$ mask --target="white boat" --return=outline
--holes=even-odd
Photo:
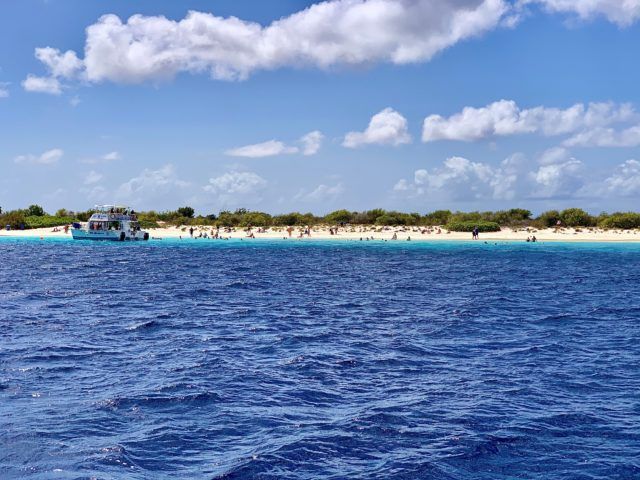
[[[74,239],[83,240],[101,240],[114,241],[137,240],[149,240],[149,232],[141,230],[137,217],[134,211],[128,207],[124,206],[108,205],[101,205],[94,208],[95,211],[86,224],[74,223],[71,232]]]

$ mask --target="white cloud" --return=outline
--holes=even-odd
[[[340,183],[333,185],[320,184],[313,190],[309,192],[302,190],[294,197],[294,200],[298,200],[316,202],[322,202],[334,200],[344,193],[344,186]]]
[[[84,182],[85,185],[90,185],[95,184],[101,181],[103,177],[103,175],[97,172],[92,170],[86,176]]]
[[[87,158],[80,160],[81,163],[88,164],[96,164],[113,162],[121,159],[120,153],[116,151],[113,151],[96,158]]]
[[[145,169],[137,176],[120,185],[116,193],[117,198],[136,201],[145,201],[148,203],[150,199],[161,197],[173,191],[173,190],[188,187],[189,183],[181,180],[177,177],[174,165],[168,164],[157,170]]]
[[[566,109],[551,108],[540,106],[529,109],[520,109],[513,100],[501,100],[480,108],[465,107],[462,111],[447,118],[437,115],[431,115],[426,118],[423,125],[423,141],[448,140],[471,141],[503,136],[532,133],[538,133],[548,136],[567,134],[586,128],[593,128],[631,120],[637,116],[629,104],[600,103],[576,104]]]
[[[512,199],[516,194],[515,190],[519,177],[520,161],[519,157],[515,156],[506,159],[497,168],[485,163],[474,162],[462,157],[451,157],[445,160],[442,166],[430,170],[420,169],[415,171],[413,181],[402,179],[395,184],[394,191],[409,194],[433,196],[437,195],[449,197],[456,199]]]
[[[103,201],[108,198],[109,190],[105,187],[101,185],[95,185],[90,188],[81,188],[80,193],[86,194],[87,200],[93,202],[99,202]]]
[[[49,47],[35,48],[35,57],[46,66],[52,77],[69,79],[77,77],[83,68],[83,63],[77,56],[75,52],[70,50],[63,53],[56,49]]]
[[[15,158],[14,162],[19,164],[24,163],[44,165],[52,165],[57,163],[64,154],[63,149],[55,148],[50,150],[46,151],[40,155],[26,154],[28,155],[21,155]]]
[[[555,163],[551,163],[548,158],[547,163],[541,164],[537,170],[530,173],[529,175],[534,184],[534,190],[531,196],[547,198],[573,196],[584,184],[583,171],[584,165],[581,161],[568,156],[570,155],[566,151],[563,159],[559,154],[555,159]],[[544,155],[540,158],[544,159]]]
[[[8,98],[10,95],[10,93],[7,87],[9,86],[9,83],[4,82],[0,82],[0,98]]]
[[[314,155],[320,150],[321,146],[324,136],[321,132],[316,130],[309,133],[303,136],[300,140],[303,146],[302,151],[303,155],[308,156]]]
[[[254,193],[267,185],[266,180],[253,172],[243,172],[235,171],[226,173],[217,177],[210,178],[208,184],[202,188],[206,191],[218,195],[231,195],[238,194],[242,195]]]
[[[41,77],[33,75],[28,75],[26,79],[22,83],[23,88],[27,91],[56,95],[60,95],[62,92],[60,83],[57,78],[51,77]]]
[[[84,62],[78,58],[75,52],[70,50],[63,53],[56,49],[49,47],[35,48],[35,55],[38,60],[43,63],[48,72],[48,76],[37,76],[29,74],[26,79],[22,82],[22,86],[26,91],[59,95],[62,93],[62,85],[59,79],[80,79],[84,77]]]
[[[548,10],[552,12],[574,13],[584,20],[588,20],[598,16],[603,16],[611,22],[615,23],[622,27],[629,26],[640,18],[640,0],[526,0],[522,3],[536,3],[541,4]]]
[[[120,153],[116,151],[112,151],[102,156],[101,159],[107,162],[118,160],[121,158]]]
[[[271,140],[262,143],[254,144],[236,148],[235,149],[227,150],[225,153],[230,156],[253,158],[260,158],[279,155],[298,153],[298,148],[288,146],[281,141]]]
[[[564,141],[564,145],[568,146],[587,147],[635,147],[640,145],[640,125],[636,125],[619,131],[612,128],[597,128],[581,132]]]
[[[280,155],[296,154],[302,152],[303,155],[308,156],[315,155],[320,149],[324,135],[319,131],[313,131],[298,139],[302,147],[300,148],[288,145],[283,142],[275,140],[271,140],[261,143],[249,145],[228,150],[224,153],[230,156],[252,158],[261,158]]]
[[[428,61],[436,54],[460,41],[482,34],[497,27],[510,6],[505,0],[332,0],[316,4],[266,26],[232,17],[224,18],[208,13],[192,11],[182,20],[174,21],[161,16],[134,15],[124,22],[116,15],[105,15],[86,29],[85,57],[81,64],[87,79],[92,82],[111,81],[125,83],[155,82],[169,79],[181,72],[208,72],[215,79],[244,79],[257,70],[308,66],[327,68],[336,65],[363,65],[381,62],[400,64]],[[52,73],[62,76],[79,75],[78,59],[74,54],[46,48],[37,52]]]
[[[348,132],[343,142],[343,146],[350,148],[356,148],[367,144],[390,145],[398,146],[396,145],[406,144],[411,142],[411,137],[408,132],[408,126],[406,118],[391,108],[386,108],[372,117],[368,126],[364,132]]]
[[[640,195],[640,162],[636,160],[630,159],[619,165],[612,175],[605,179],[602,194],[613,196],[631,196]]]

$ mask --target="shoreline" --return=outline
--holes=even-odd
[[[332,235],[327,227],[311,228],[311,236],[302,234],[304,230],[296,226],[290,238],[285,228],[273,227],[263,230],[256,228],[251,229],[255,238],[250,238],[248,230],[243,228],[219,229],[219,235],[224,239],[244,239],[249,241],[262,239],[286,241],[291,240],[331,240],[336,241],[383,240],[397,242],[410,240],[419,242],[462,241],[473,241],[469,232],[448,232],[443,229],[437,234],[437,228],[417,227],[388,227],[354,226],[339,229],[337,234]],[[550,242],[631,243],[640,242],[640,230],[627,230],[577,229],[569,228],[557,229],[517,229],[505,228],[497,232],[480,233],[478,242],[487,241],[503,241],[526,242],[527,237],[535,236],[538,242]],[[39,228],[41,229],[0,231],[0,238],[72,238],[70,233],[65,234],[62,229],[56,232],[53,228]],[[188,226],[147,229],[151,238],[156,240],[167,239],[191,239]],[[215,234],[215,228],[207,226],[194,226],[194,237],[204,236],[197,239],[212,240],[211,235]],[[205,232],[208,238],[204,238]]]

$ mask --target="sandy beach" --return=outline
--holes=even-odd
[[[338,229],[337,234],[331,234],[329,226],[319,226],[311,228],[311,236],[304,235],[304,228],[294,227],[290,238],[286,227],[271,227],[264,229],[256,227],[250,230],[256,239],[306,240],[310,239],[333,240],[393,240],[395,235],[397,241],[438,241],[471,240],[471,233],[463,232],[449,232],[439,227],[390,227],[368,226],[349,226]],[[535,236],[538,241],[585,242],[640,242],[640,230],[606,230],[595,228],[525,229],[503,228],[500,232],[480,233],[480,241],[526,241],[527,237]],[[0,237],[27,237],[58,238],[71,237],[70,233],[65,234],[62,229],[55,231],[51,228],[41,228],[28,230],[0,231]],[[153,239],[190,239],[189,226],[147,229]],[[254,240],[246,228],[220,228],[219,233],[221,238]],[[209,239],[217,230],[209,226],[194,226],[194,238],[206,235]]]

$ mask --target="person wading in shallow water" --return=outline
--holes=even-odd
[[[189,232],[190,232],[190,236],[193,237],[193,233],[194,231],[193,227],[190,227]]]
[[[477,226],[473,228],[472,235],[472,239],[474,240],[478,240],[479,238],[479,230]]]

